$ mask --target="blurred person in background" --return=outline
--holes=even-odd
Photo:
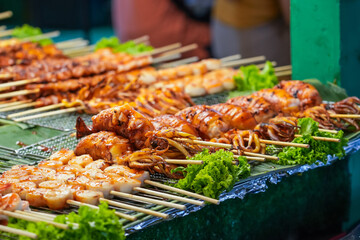
[[[289,29],[290,7],[290,0],[216,0],[214,4],[212,23],[212,50],[214,55],[219,58],[239,53],[241,54],[243,58],[265,55],[267,59],[276,61],[278,65],[285,65],[290,64],[290,38]]]
[[[199,44],[196,50],[184,54],[184,57],[197,55],[200,59],[209,57],[210,35],[210,31],[209,22],[212,0],[158,0],[154,1],[146,0],[112,0],[112,13],[113,25],[117,35],[121,41],[126,41],[137,38],[144,35],[149,35],[150,39],[151,45],[155,47],[160,47],[174,43],[180,42],[184,45],[195,43]]]

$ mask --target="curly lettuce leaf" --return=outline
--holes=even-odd
[[[231,152],[220,150],[214,153],[210,154],[208,149],[196,155],[191,159],[201,160],[205,163],[201,165],[188,165],[183,171],[185,178],[180,180],[175,186],[182,189],[191,190],[209,197],[216,198],[225,190],[230,191],[235,183],[241,178],[247,178],[250,174],[250,166],[243,157],[239,157],[239,165],[233,165],[232,162],[234,158]]]
[[[40,240],[50,239],[55,240],[61,239],[88,240],[94,239],[95,240],[124,240],[125,238],[123,227],[118,218],[115,214],[115,210],[108,209],[108,204],[103,202],[99,205],[99,209],[93,209],[86,206],[80,206],[78,213],[73,212],[67,215],[59,215],[53,220],[56,222],[67,224],[72,227],[67,230],[64,230],[42,222],[32,222],[16,219],[11,219],[9,225],[14,228],[23,229],[37,234]],[[80,224],[78,228],[73,227],[70,223],[75,223]],[[23,240],[30,238],[24,237],[19,238]]]
[[[98,41],[95,46],[95,51],[101,49],[106,48],[110,48],[112,49],[114,53],[120,52],[124,52],[130,54],[136,54],[153,50],[154,49],[150,46],[146,45],[142,43],[136,44],[136,43],[132,41],[124,42],[126,43],[121,43],[117,37],[113,36],[114,37],[107,38],[103,38]]]
[[[22,25],[24,26],[19,26],[14,28],[12,32],[12,37],[14,37],[20,39],[26,38],[43,34],[42,30],[41,29],[37,27],[33,27],[27,24]],[[52,44],[54,42],[50,39],[42,39],[40,40],[34,40],[32,41],[38,43],[42,46],[44,46]]]
[[[264,68],[260,72],[260,70],[256,65],[242,66],[240,68],[240,73],[234,77],[234,80],[238,91],[257,91],[266,88],[271,88],[278,84],[278,80],[275,74],[275,72],[271,62],[267,61]]]
[[[325,163],[327,162],[327,155],[341,157],[345,156],[344,146],[346,146],[348,141],[343,135],[344,135],[343,131],[339,131],[338,133],[334,134],[326,132],[320,132],[318,129],[318,123],[310,118],[303,118],[298,120],[298,124],[300,128],[299,133],[303,136],[298,137],[293,140],[294,143],[298,143],[309,144],[310,148],[289,147],[285,147],[276,155],[279,157],[279,161],[274,162],[283,165],[306,164],[312,164],[318,161]],[[332,138],[336,138],[340,139],[340,142],[333,142],[314,140],[312,136],[328,137]],[[267,147],[267,151],[271,153],[275,147]]]

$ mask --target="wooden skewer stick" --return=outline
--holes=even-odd
[[[6,12],[1,12],[0,15],[0,20],[6,19],[12,17],[13,13],[12,11],[4,11]]]
[[[149,36],[147,35],[143,35],[145,36],[142,36],[138,38],[131,40],[132,41],[136,44],[147,42],[149,40]]]
[[[0,27],[0,31],[2,31],[6,30],[6,26],[5,25],[1,25]]]
[[[279,158],[278,157],[264,154],[255,153],[249,152],[245,152],[244,150],[243,154],[249,156],[259,157],[272,160],[279,160]]]
[[[178,209],[182,210],[186,210],[186,206],[179,204],[169,202],[145,197],[135,195],[121,192],[115,191],[111,191],[110,194],[120,197],[138,201],[150,203],[164,206]]]
[[[194,160],[178,159],[165,159],[165,162],[171,164],[196,164],[198,165],[203,164],[203,161],[199,160]]]
[[[81,206],[87,206],[94,209],[98,209],[99,207],[94,205],[88,204],[73,200],[67,200],[67,204],[76,206],[80,207]],[[115,210],[115,214],[120,217],[128,220],[133,221],[137,220],[138,219],[134,216],[133,216],[123,213],[116,211]]]
[[[222,63],[222,67],[232,67],[239,66],[252,63],[263,61],[266,59],[265,56],[256,56],[258,57],[254,57],[243,59],[238,60],[234,61],[227,62],[223,64]]]
[[[23,230],[9,227],[8,226],[0,225],[0,231],[6,232],[18,235],[27,237],[32,239],[36,239],[39,237],[34,233]]]
[[[263,64],[259,64],[255,65],[257,68],[262,69],[266,66],[266,63],[261,63]],[[275,65],[276,67],[277,63],[276,61],[272,61],[271,63],[274,67]]]
[[[0,99],[11,98],[9,97],[20,96],[27,95],[40,92],[40,90],[39,89],[35,89],[33,90],[23,90],[15,91],[7,93],[0,94]]]
[[[6,103],[0,104],[0,109],[2,108],[9,107],[17,105],[20,105],[24,103],[28,103],[32,101],[30,100],[23,100],[21,101],[10,102]]]
[[[110,200],[104,198],[100,198],[100,201],[102,201],[106,202],[110,205],[118,207],[143,213],[154,216],[166,219],[170,217],[168,216],[170,215],[162,213],[147,209],[131,205],[118,202]]]
[[[78,106],[80,107],[75,107],[63,109],[55,111],[47,112],[39,114],[27,116],[25,117],[14,119],[15,122],[19,122],[33,119],[40,118],[57,115],[65,113],[75,112],[77,111],[84,110],[85,108],[85,106]]]
[[[323,141],[334,142],[340,142],[340,139],[336,138],[322,137],[317,136],[313,136],[311,137],[315,140]],[[295,137],[300,137],[303,135],[298,134],[295,134]]]
[[[292,70],[286,70],[288,71],[275,72],[275,74],[277,77],[286,76],[290,76],[292,74]]]
[[[76,47],[82,47],[88,45],[89,41],[81,38],[75,38],[77,39],[65,40],[67,41],[57,42],[55,45],[56,47],[62,49]]]
[[[60,35],[60,31],[52,31],[54,32],[50,32],[38,35],[28,37],[20,39],[22,40],[20,41],[38,41],[43,39],[54,38],[59,36]]]
[[[184,46],[180,48],[173,50],[163,53],[161,57],[170,56],[170,55],[174,55],[189,51],[196,49],[199,46],[196,44],[189,44],[191,45]]]
[[[172,44],[162,47],[154,49],[150,51],[137,54],[136,55],[137,57],[142,56],[153,55],[163,53],[177,48],[181,47],[181,43],[176,43]]]
[[[264,162],[266,161],[266,159],[262,157],[258,157],[244,156],[242,154],[242,157],[244,157],[248,160],[250,160]],[[235,155],[233,156],[237,158],[241,156],[239,155]]]
[[[35,211],[31,211],[32,210],[28,211],[20,211],[23,212],[28,212],[34,215],[37,215],[45,217],[52,219],[55,219],[57,215],[53,214],[40,212]],[[18,211],[17,209],[15,212]]]
[[[17,105],[4,108],[2,108],[1,107],[0,112],[5,112],[21,109],[32,107],[37,105],[39,103],[35,102],[28,102],[30,103],[26,103]]]
[[[49,217],[44,215],[40,215],[32,212],[33,211],[25,211],[15,210],[15,212],[21,214],[36,218],[38,218],[49,221],[53,221],[54,219],[54,217]]]
[[[26,115],[32,114],[34,113],[41,112],[49,110],[51,110],[65,106],[65,104],[63,103],[57,103],[59,104],[55,104],[42,107],[29,110],[12,114],[8,115],[7,118],[12,118],[21,116]]]
[[[192,57],[191,57],[175,61],[163,64],[159,66],[158,67],[162,69],[167,68],[171,68],[182,65],[192,63],[197,61],[200,59],[196,56]]]
[[[330,117],[335,118],[360,118],[360,114],[330,114]]]
[[[319,128],[318,130],[321,132],[326,132],[336,134],[339,132],[336,130],[322,129]]]
[[[86,46],[81,48],[71,49],[65,50],[62,52],[66,55],[72,55],[91,52],[93,51],[95,46],[93,45],[88,45],[90,46]]]
[[[170,194],[160,192],[143,188],[139,187],[134,187],[134,189],[132,190],[136,191],[151,195],[161,197],[167,199],[171,199],[175,200],[192,204],[200,206],[204,206],[205,204],[204,202],[192,199],[182,197]]]
[[[239,54],[234,54],[236,55],[232,55],[225,57],[221,58],[220,61],[224,63],[227,62],[236,60],[241,59],[241,55]]]
[[[37,222],[44,222],[59,228],[64,229],[68,229],[69,227],[65,224],[55,222],[51,221],[44,220],[33,217],[32,217],[17,213],[4,210],[0,210],[0,213],[4,215],[16,218],[21,219],[28,221]]]
[[[4,37],[11,36],[13,31],[13,29],[8,29],[10,30],[5,30],[0,32],[0,37]]]
[[[179,59],[181,56],[182,55],[178,53],[178,54],[171,55],[158,57],[157,58],[153,58],[152,63],[155,64],[161,63],[163,62],[170,61],[175,59]]]
[[[304,144],[288,142],[281,141],[267,140],[263,139],[260,139],[258,140],[262,143],[274,145],[287,146],[299,147],[304,148],[308,148],[311,146],[308,144]],[[243,139],[248,140],[248,138],[245,138]]]
[[[170,191],[172,191],[185,195],[196,198],[215,204],[219,204],[220,201],[219,200],[208,197],[198,194],[181,189],[173,187],[163,184],[149,180],[145,180],[144,183],[157,187]]]
[[[214,147],[232,149],[234,145],[230,144],[219,143],[204,141],[198,140],[194,140],[182,138],[175,138],[175,140],[202,145],[208,146],[212,146]],[[277,141],[261,139],[258,140],[262,143],[275,145],[286,146],[292,146],[297,147],[308,148],[311,147],[307,144],[302,144],[289,142]],[[248,138],[243,138],[246,140],[248,140]]]
[[[273,69],[276,71],[276,72],[288,70],[292,70],[292,65],[286,65],[284,66],[280,66]]]
[[[12,78],[14,76],[8,73],[2,73],[4,74],[0,74],[0,80],[8,80]]]
[[[10,87],[17,86],[25,85],[29,83],[37,82],[41,79],[37,78],[32,78],[34,79],[28,79],[16,81],[9,82],[1,84],[0,85],[0,91],[1,91],[6,88]]]

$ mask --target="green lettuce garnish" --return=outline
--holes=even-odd
[[[114,36],[115,37],[104,38],[100,39],[96,44],[95,47],[95,51],[99,49],[107,48],[111,48],[112,49],[114,53],[120,52],[124,52],[130,54],[136,54],[153,50],[153,47],[143,44],[144,43],[137,44],[132,41],[129,41],[121,44],[118,38]]]
[[[309,144],[311,148],[288,147],[284,147],[280,153],[276,154],[279,158],[279,160],[274,162],[283,165],[306,164],[312,164],[317,162],[317,160],[326,163],[328,155],[340,157],[346,156],[345,155],[344,145],[346,147],[348,140],[342,136],[344,135],[343,131],[339,131],[338,133],[334,134],[326,132],[320,132],[318,126],[318,122],[317,122],[310,118],[303,118],[298,120],[298,124],[300,128],[298,133],[303,136],[295,138],[292,142],[297,143]],[[325,137],[336,138],[340,139],[340,142],[331,142],[315,140],[310,136],[316,136]],[[274,153],[275,146],[267,146],[267,153]]]
[[[264,68],[260,72],[260,69],[256,65],[242,66],[241,65],[239,74],[234,77],[234,80],[236,84],[238,91],[257,91],[266,88],[271,88],[278,84],[278,80],[275,74],[275,71],[270,61],[267,61]]]
[[[43,34],[42,30],[41,29],[37,27],[33,27],[27,24],[22,25],[24,26],[19,26],[14,28],[12,32],[12,37],[14,37],[20,39],[26,38]],[[42,46],[51,45],[53,42],[50,38],[48,39],[34,40],[32,41],[38,43]]]
[[[40,240],[50,239],[55,240],[61,239],[88,240],[94,239],[95,240],[121,240],[125,239],[124,231],[121,223],[120,223],[118,218],[115,214],[115,210],[108,209],[108,203],[103,202],[99,205],[99,209],[93,209],[86,206],[80,206],[78,213],[72,212],[67,215],[59,215],[53,220],[56,222],[65,223],[71,226],[71,223],[75,223],[80,224],[78,228],[73,227],[67,230],[60,229],[48,224],[41,222],[35,223],[17,219],[10,218],[9,226],[15,228],[26,230],[37,234]],[[21,236],[19,239],[24,240],[29,238]]]
[[[218,198],[221,193],[225,190],[230,191],[235,183],[240,179],[248,177],[250,174],[250,166],[244,157],[239,157],[239,165],[233,165],[232,162],[234,157],[232,152],[221,150],[211,154],[207,148],[202,152],[197,154],[190,159],[197,160],[202,160],[205,164],[197,165],[190,165],[182,170],[185,176],[185,178],[178,181],[178,183],[174,185],[179,188],[196,192],[212,198]]]

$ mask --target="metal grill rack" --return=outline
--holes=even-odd
[[[77,113],[63,113],[65,114],[51,116],[47,117],[28,120],[24,122],[28,124],[40,126],[65,131],[71,131],[74,129],[77,117],[82,117],[87,124],[91,124],[91,115],[85,114],[86,113],[81,114]],[[202,104],[211,105],[224,102],[227,100],[228,92],[224,92],[200,97],[192,98],[195,104]],[[27,110],[28,109],[22,109],[14,111],[6,112],[0,112],[0,118],[6,118],[10,114]]]

